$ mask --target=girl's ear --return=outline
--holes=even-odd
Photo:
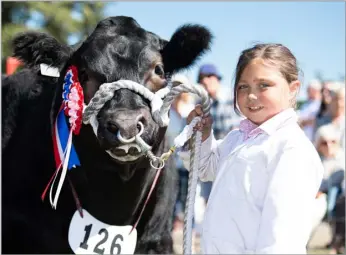
[[[298,80],[291,82],[289,85],[290,92],[289,97],[290,106],[293,108],[296,108],[296,98],[299,92],[300,86],[301,84],[299,80]]]
[[[299,80],[298,80],[291,82],[289,87],[290,91],[290,100],[294,100],[297,96],[298,95],[301,84]]]

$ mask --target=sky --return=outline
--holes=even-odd
[[[299,98],[306,99],[306,84],[315,77],[316,72],[320,71],[325,79],[340,79],[345,76],[345,2],[195,2],[179,2],[116,2],[108,3],[105,9],[105,16],[116,16],[120,15],[133,17],[145,29],[155,33],[168,41],[178,27],[186,23],[195,23],[203,25],[210,29],[214,36],[214,40],[210,51],[201,58],[194,67],[184,72],[192,81],[196,81],[199,66],[204,63],[212,63],[216,65],[224,77],[222,83],[225,95],[231,93],[235,67],[241,51],[259,42],[264,43],[281,43],[289,48],[297,58],[299,66],[303,70],[302,82],[303,86],[300,91]]]

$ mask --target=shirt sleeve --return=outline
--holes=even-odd
[[[212,131],[210,136],[201,144],[201,149],[200,162],[198,172],[198,176],[201,181],[213,181],[215,178],[218,166],[219,158],[220,157],[219,144],[221,144],[222,140],[216,140]],[[186,151],[182,151],[178,152],[178,154],[182,160],[185,167],[189,172],[190,168],[190,150]]]
[[[316,155],[309,154],[309,151],[295,148],[287,148],[269,163],[268,167],[268,171],[272,173],[272,178],[267,191],[262,212],[255,254],[306,254],[306,247],[312,228],[312,222],[313,214],[312,210],[314,201],[323,177],[323,167],[321,162]]]

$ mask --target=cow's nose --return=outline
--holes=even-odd
[[[106,125],[107,131],[111,133],[113,137],[115,136],[121,142],[122,142],[121,138],[124,140],[128,140],[136,136],[139,132],[143,132],[144,126],[146,122],[142,114],[133,114],[127,113],[126,115],[122,114],[117,114],[110,119],[107,123]],[[120,135],[120,140],[119,138]]]

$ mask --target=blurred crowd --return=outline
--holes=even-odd
[[[316,214],[314,220],[314,231],[323,221],[330,225],[332,233],[332,239],[324,248],[329,249],[330,254],[343,253],[345,244],[345,185],[344,181],[345,161],[345,83],[334,81],[324,81],[312,80],[307,87],[307,99],[297,110],[300,127],[315,146],[320,156],[325,169],[324,178],[316,198]],[[173,78],[182,83],[193,83],[197,86],[203,86],[209,94],[212,101],[210,113],[213,117],[213,131],[216,139],[222,139],[230,130],[238,127],[243,117],[236,114],[233,108],[234,100],[230,94],[228,98],[221,94],[222,75],[214,64],[205,64],[200,67],[196,82],[190,81],[185,75],[177,75]],[[186,117],[198,102],[191,94],[183,93],[173,103],[170,113],[170,124],[167,131],[167,136],[171,145],[186,124]],[[173,222],[173,232],[183,230],[184,215],[188,184],[188,178],[189,174],[177,155],[172,168],[178,172],[179,176],[178,183],[178,193],[175,206]],[[193,234],[194,238],[200,235],[203,216],[212,186],[212,182],[199,182],[196,196]]]
[[[307,89],[308,99],[298,112],[300,119],[300,125],[306,134],[314,144],[321,158],[325,170],[323,180],[318,194],[316,198],[316,211],[315,228],[323,221],[327,222],[330,226],[332,230],[332,240],[325,248],[330,248],[330,254],[343,254],[345,243],[345,184],[344,180],[345,164],[345,84],[343,83],[330,81],[326,82],[322,82],[315,80],[310,82]]]

